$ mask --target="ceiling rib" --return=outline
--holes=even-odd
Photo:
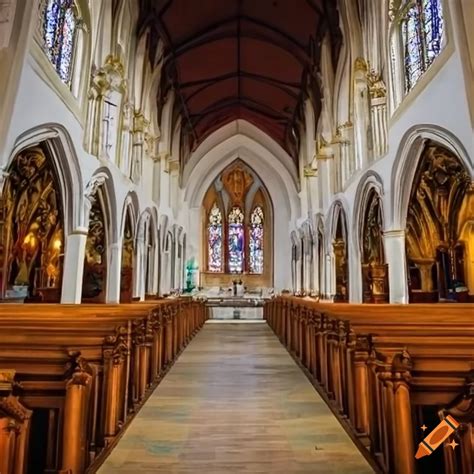
[[[298,132],[308,85],[312,83],[320,55],[321,39],[329,31],[334,50],[332,55],[336,60],[341,36],[338,24],[337,0],[224,0],[142,0],[141,4],[147,11],[140,13],[139,31],[144,31],[152,25],[155,41],[150,41],[151,48],[156,48],[160,37],[164,44],[163,91],[170,87],[176,90],[176,112],[180,111],[188,125],[182,131],[189,139],[190,149],[195,148],[211,130],[229,120],[244,117],[259,126],[297,159]],[[318,94],[311,94],[316,117],[320,114],[320,100]],[[190,18],[183,18],[183,10]]]

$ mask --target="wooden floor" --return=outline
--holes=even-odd
[[[180,357],[175,365],[144,406],[99,472],[100,474],[125,473],[187,473],[192,474],[263,473],[290,474],[294,473],[361,474],[373,471],[318,394],[266,324],[207,324]]]

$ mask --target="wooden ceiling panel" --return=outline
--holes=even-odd
[[[164,80],[175,89],[181,98],[175,103],[187,124],[183,130],[190,142],[189,150],[196,148],[202,140],[219,127],[234,119],[245,119],[257,126],[272,137],[296,159],[299,140],[294,134],[296,117],[301,116],[301,107],[308,92],[303,90],[307,75],[316,74],[319,51],[314,50],[325,30],[330,32],[333,50],[333,58],[337,58],[340,41],[336,0],[162,0],[150,1],[142,0],[141,22],[154,26],[155,37],[162,40],[165,48]],[[311,94],[317,98],[314,104],[316,120],[320,111],[319,95]],[[158,44],[157,40],[149,43]]]

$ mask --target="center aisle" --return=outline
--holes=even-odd
[[[102,474],[122,473],[211,474],[244,473],[292,474],[297,473],[358,474],[374,472],[304,375],[265,323],[245,324],[207,324],[190,344],[138,414],[110,456],[98,472]]]

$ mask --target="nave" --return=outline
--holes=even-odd
[[[322,399],[267,325],[260,323],[213,323],[208,322],[187,348],[135,418],[99,472],[100,474],[151,473],[281,473],[362,474],[374,472]]]

